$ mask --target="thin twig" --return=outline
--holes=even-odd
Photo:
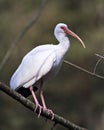
[[[4,57],[0,65],[0,70],[1,70],[7,61],[10,56],[10,54],[11,54],[13,49],[14,49],[17,44],[23,37],[27,32],[37,21],[41,15],[42,12],[46,4],[47,0],[42,0],[42,3],[40,7],[37,12],[37,13],[31,20],[24,28],[19,34],[13,42],[12,42],[10,47]]]
[[[64,64],[65,63],[74,67],[80,70],[93,76],[101,79],[104,79],[104,77],[94,73],[87,70],[83,68],[72,63],[66,60],[64,60]]]
[[[51,130],[53,130],[57,124],[55,121],[51,128]]]
[[[103,59],[104,59],[104,55],[102,56],[98,54],[94,54],[97,56]]]
[[[96,72],[96,71],[98,64],[102,61],[100,60],[104,59],[104,55],[102,56],[98,54],[94,54],[99,57],[100,57],[96,63],[93,71],[94,75]]]
[[[0,83],[0,90],[4,92],[5,93],[19,102],[27,108],[31,110],[32,111],[34,111],[35,107],[35,104],[28,99],[27,99],[15,91],[11,89],[10,88],[10,87],[5,84],[1,82]],[[51,121],[55,122],[55,124],[60,124],[60,125],[65,127],[66,128],[70,129],[71,130],[88,130],[86,129],[81,127],[76,125],[77,124],[75,124],[64,118],[60,116],[55,114],[54,118],[52,121],[51,118],[51,114],[48,113],[48,111],[42,111],[41,116],[51,120]],[[38,115],[39,110],[38,108],[36,112]]]

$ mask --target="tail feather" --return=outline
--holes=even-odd
[[[16,91],[25,97],[27,97],[31,95],[31,93],[29,89],[30,88],[28,88],[21,87],[16,90]],[[34,92],[37,91],[38,88],[37,87],[33,87]]]

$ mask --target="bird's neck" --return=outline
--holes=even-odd
[[[62,37],[62,35],[59,40],[58,38],[59,44],[58,45],[61,51],[63,51],[63,52],[65,55],[68,50],[70,46],[70,42],[67,36],[66,35]]]

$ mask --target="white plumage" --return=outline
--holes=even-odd
[[[50,78],[54,77],[58,72],[60,68],[63,61],[65,55],[69,48],[70,44],[69,40],[66,34],[69,34],[76,38],[82,43],[83,47],[85,47],[85,46],[82,40],[74,33],[70,30],[68,28],[66,24],[60,23],[56,25],[54,32],[54,34],[56,38],[59,42],[59,44],[57,45],[50,44],[44,45],[39,46],[30,51],[27,55],[25,55],[21,63],[14,74],[13,75],[10,81],[10,85],[12,89],[17,90],[18,90],[22,87],[27,89],[28,88],[29,88],[31,92],[33,96],[34,100],[36,104],[36,110],[38,106],[40,110],[39,115],[40,115],[42,109],[47,109],[46,106],[43,95],[42,91],[42,87],[45,81],[46,81]],[[40,89],[40,98],[41,96],[43,106],[40,105],[37,100],[33,93],[33,84],[34,86],[38,86]],[[48,109],[52,116],[54,115],[52,111]],[[32,89],[30,89],[31,88],[32,86]]]

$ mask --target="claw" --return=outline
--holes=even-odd
[[[38,119],[40,117],[42,110],[42,106],[40,104],[36,104],[36,108],[35,106],[34,112],[36,112],[37,108],[39,107]]]
[[[48,111],[48,114],[51,114],[52,118],[51,116],[51,120],[55,119],[54,118],[54,114],[52,110],[51,109],[43,108],[44,111]]]
[[[51,114],[52,115],[51,120],[55,119],[54,118],[54,114],[52,110],[51,109],[47,109],[49,114]]]
[[[37,103],[35,108],[34,111],[35,113],[38,107]]]

